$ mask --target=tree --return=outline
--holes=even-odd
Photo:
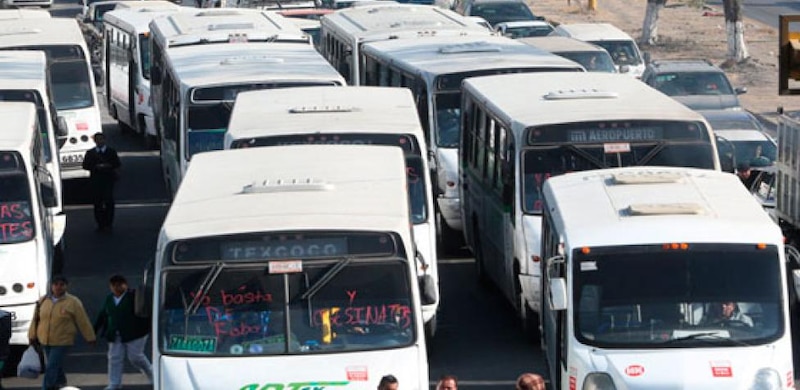
[[[667,1],[668,0],[648,0],[642,31],[642,35],[640,43],[648,45],[653,45],[657,43],[658,39],[658,35],[657,24],[660,10],[663,8]]]
[[[744,24],[742,20],[742,0],[723,0],[724,12],[726,26],[727,44],[727,56],[728,60],[737,63],[745,60],[749,57],[744,38]]]

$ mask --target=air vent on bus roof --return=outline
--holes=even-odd
[[[300,179],[282,180],[284,179],[271,180],[267,179],[260,183],[256,182],[244,186],[241,193],[243,194],[262,193],[293,192],[316,191],[326,191],[334,189],[334,185],[320,180],[308,178],[309,179]]]
[[[444,46],[440,48],[439,52],[443,54],[465,53],[476,52],[498,52],[502,51],[502,48],[496,45],[486,42],[473,42],[475,43],[457,44]]]
[[[327,113],[348,112],[352,112],[356,110],[352,107],[349,107],[336,105],[337,106],[302,106],[290,108],[289,112],[294,114],[311,113]]]
[[[222,23],[220,24],[213,24],[208,26],[208,31],[231,30],[250,30],[254,29],[254,25],[251,23]]]
[[[551,91],[544,96],[544,100],[554,100],[577,99],[594,99],[617,98],[618,94],[615,92],[607,91],[603,91],[595,89],[569,89],[565,90]]]
[[[226,58],[220,61],[220,65],[238,65],[260,63],[283,63],[284,59],[283,58],[267,56],[238,56]]]
[[[624,210],[627,215],[634,216],[668,215],[695,215],[703,213],[704,209],[701,205],[694,203],[670,203],[654,204],[631,204]]]
[[[638,171],[636,172],[625,172],[617,173],[612,175],[613,183],[622,185],[631,184],[646,184],[669,183],[678,182],[682,177],[679,173],[662,171]]]
[[[194,14],[195,17],[207,17],[228,16],[236,16],[241,15],[241,12],[234,10],[211,10],[207,11],[204,11]]]

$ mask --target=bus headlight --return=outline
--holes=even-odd
[[[582,388],[584,390],[616,390],[615,386],[611,377],[607,373],[595,372],[587,375]]]
[[[750,389],[753,390],[777,390],[782,388],[780,376],[778,372],[773,369],[767,368],[763,368],[758,370],[755,376],[754,381]]]

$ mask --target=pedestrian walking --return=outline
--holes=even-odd
[[[0,309],[0,390],[3,390],[2,381],[2,374],[5,368],[5,362],[10,353],[10,340],[12,333],[12,320],[10,312]]]
[[[114,186],[119,174],[119,170],[121,163],[117,153],[114,149],[107,145],[104,133],[97,132],[93,137],[96,147],[89,150],[85,153],[84,159],[82,165],[83,169],[90,171],[90,183],[94,207],[94,215],[97,225],[96,231],[110,231],[113,223],[115,203],[114,202]]]
[[[134,304],[134,291],[128,288],[128,283],[122,275],[112,275],[109,280],[109,287],[111,291],[104,301],[95,321],[94,329],[97,334],[105,338],[108,342],[108,386],[104,389],[108,390],[121,389],[124,361],[125,355],[131,364],[147,376],[149,382],[152,383],[152,368],[150,362],[144,353],[144,349],[150,329],[149,319],[139,317],[135,315]]]
[[[441,376],[436,386],[436,390],[458,390],[458,381],[456,375],[450,375],[446,374]]]
[[[524,373],[518,377],[516,384],[516,390],[546,390],[546,386],[543,377],[537,374],[531,373]]]
[[[96,339],[92,326],[81,300],[67,292],[68,282],[64,276],[54,276],[51,281],[50,293],[38,302],[35,311],[33,321],[28,333],[28,337],[31,345],[41,344],[45,357],[45,373],[42,385],[42,390],[51,390],[66,386],[67,382],[63,367],[63,362],[70,349],[74,344],[76,335],[79,330],[87,343],[94,346]]]
[[[389,374],[382,377],[376,390],[399,390],[399,383],[397,379],[394,375]]]

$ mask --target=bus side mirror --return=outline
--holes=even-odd
[[[67,137],[68,135],[68,126],[66,121],[64,117],[62,116],[58,116],[56,122],[56,133],[57,137]]]
[[[143,273],[142,281],[138,288],[135,290],[134,299],[134,313],[137,317],[144,318],[149,318],[152,314],[152,286],[149,282],[149,276],[154,265],[152,260],[147,264]]]
[[[566,280],[563,278],[552,278],[549,282],[550,286],[549,287],[550,296],[549,297],[550,309],[554,311],[565,310],[567,307],[567,295]]]
[[[630,66],[628,65],[621,65],[619,69],[619,73],[628,73],[630,70]]]
[[[735,171],[735,147],[732,142],[721,136],[716,136],[715,139],[717,146],[717,152],[719,157],[721,169],[723,172],[734,173]]]
[[[435,303],[438,295],[435,281],[430,274],[426,274],[419,277],[419,287],[421,295],[421,303],[424,305],[430,305]]]
[[[151,85],[160,85],[162,81],[161,75],[161,71],[160,67],[156,66],[152,66],[150,70]]]
[[[57,206],[57,200],[54,188],[52,181],[48,182],[40,182],[40,195],[41,193],[43,203],[46,208],[51,208]]]

